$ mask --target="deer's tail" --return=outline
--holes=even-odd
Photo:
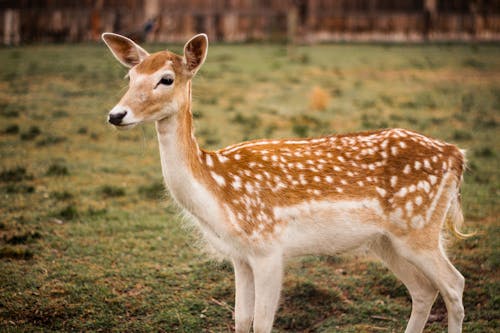
[[[463,233],[460,229],[464,223],[464,218],[462,210],[461,199],[461,187],[463,179],[463,174],[466,168],[466,159],[464,150],[460,150],[460,153],[456,157],[455,170],[458,179],[456,195],[453,196],[451,200],[450,206],[447,213],[445,225],[452,235],[459,239],[465,239],[473,236],[477,233]]]

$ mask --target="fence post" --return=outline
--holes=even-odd
[[[293,58],[295,55],[296,38],[297,34],[298,16],[298,9],[294,4],[287,12],[287,49],[288,57]]]
[[[435,26],[437,14],[437,1],[435,0],[425,0],[424,4],[423,23],[423,40],[428,41],[430,36],[432,32],[436,27]]]
[[[20,42],[20,11],[13,9],[7,9],[4,13],[4,28],[3,45],[18,45]]]

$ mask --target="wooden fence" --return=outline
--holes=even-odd
[[[112,31],[128,35],[139,41],[156,41],[160,42],[183,41],[196,32],[206,32],[214,41],[237,42],[259,40],[289,40],[297,42],[340,41],[398,41],[455,40],[500,41],[500,0],[267,0],[93,0],[72,1],[68,0],[0,0],[0,34],[4,45],[38,42],[72,42],[95,41],[103,31]]]

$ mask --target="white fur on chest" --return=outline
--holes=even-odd
[[[229,258],[234,251],[230,235],[228,233],[228,228],[224,227],[226,218],[224,213],[219,204],[212,194],[201,184],[192,178],[189,182],[185,182],[186,177],[164,175],[166,184],[172,196],[182,209],[187,217],[201,233],[205,241],[220,255]]]
[[[212,192],[194,177],[190,170],[186,161],[186,154],[183,150],[176,137],[177,125],[176,121],[172,121],[161,125],[165,134],[158,134],[161,163],[164,180],[167,188],[175,200],[198,226],[207,239],[220,251],[225,250],[219,245],[215,245],[215,243],[224,244],[228,231],[225,213]]]

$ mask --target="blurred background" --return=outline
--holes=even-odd
[[[155,128],[150,122],[128,131],[116,131],[106,122],[107,114],[127,90],[126,70],[100,41],[100,33],[111,30],[131,37],[151,52],[168,49],[182,55],[184,43],[195,33],[206,32],[211,41],[206,62],[193,80],[193,114],[197,140],[202,148],[214,150],[245,140],[264,138],[308,137],[397,127],[409,129],[455,144],[467,150],[468,162],[462,193],[467,232],[478,232],[466,241],[449,241],[449,257],[466,278],[464,331],[470,333],[500,333],[500,64],[500,0],[267,0],[137,0],[68,1],[64,0],[0,0],[0,332],[233,332],[234,282],[231,263],[204,256],[197,233],[189,229],[163,185]],[[354,260],[348,256],[316,256],[297,259],[288,264],[281,303],[273,333],[305,332],[403,332],[411,310],[411,300],[403,284],[382,265],[371,257]],[[429,333],[444,332],[447,326],[445,303],[438,297],[425,330]]]
[[[335,41],[377,41],[472,40],[487,41],[500,40],[500,0],[264,0],[187,0],[183,1],[167,0],[1,0],[0,5],[0,31],[3,45],[38,42],[70,42],[97,41],[102,31],[112,31],[130,36],[138,41],[161,42],[183,41],[197,32],[206,32],[212,40],[228,42],[261,41],[281,41],[286,40],[300,42]]]

